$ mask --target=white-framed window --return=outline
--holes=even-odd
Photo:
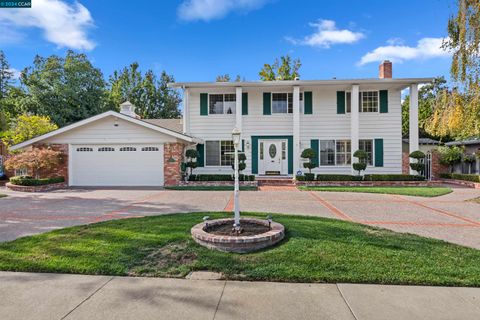
[[[320,166],[346,166],[351,164],[351,140],[320,140]]]
[[[282,160],[286,160],[287,146],[285,141],[282,141]]]
[[[260,142],[260,147],[259,145],[260,151],[260,160],[264,160],[264,142]]]
[[[323,166],[334,166],[335,164],[335,140],[320,140],[320,165]]]
[[[289,113],[289,114],[293,113],[293,93],[272,93],[271,101],[272,113],[273,114],[282,114]],[[300,93],[300,106],[304,105],[303,104],[303,93]]]
[[[100,147],[99,149],[98,147],[98,152],[112,152],[116,150],[112,147]]]
[[[138,150],[134,147],[121,147],[119,150],[119,151],[124,152],[130,152]]]
[[[374,157],[373,150],[373,140],[371,139],[362,139],[364,140],[359,140],[359,150],[362,150],[366,152],[367,156],[367,164],[369,165],[373,165],[373,155]]]
[[[141,151],[145,151],[150,152],[155,151],[159,151],[159,148],[157,147],[142,147]]]
[[[359,94],[359,112],[379,112],[379,91],[360,91]],[[346,112],[349,113],[351,112],[351,92],[345,92],[345,96]]]
[[[28,175],[28,169],[26,168],[21,168],[19,169],[15,169],[14,171],[14,175],[17,176],[24,176]]]
[[[339,166],[350,165],[351,163],[351,141],[349,140],[337,140],[336,143],[336,165]]]
[[[77,148],[76,151],[79,152],[93,152],[93,148],[87,147],[79,147],[81,148]]]
[[[209,94],[209,114],[235,114],[236,110],[236,94]]]
[[[234,148],[233,141],[227,140],[220,141],[205,141],[205,166],[230,166],[233,162],[233,157],[232,153],[234,152]]]

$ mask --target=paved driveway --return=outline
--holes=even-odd
[[[252,211],[295,214],[326,217],[358,222],[381,227],[401,232],[407,232],[440,239],[480,249],[480,204],[472,202],[464,201],[480,196],[480,190],[458,188],[452,193],[438,198],[427,198],[373,194],[287,191],[241,192],[241,206],[243,211]],[[218,211],[232,210],[232,192],[175,191],[152,189],[139,190],[123,189],[73,189],[48,193],[36,194],[19,193],[0,189],[0,193],[6,193],[9,197],[0,199],[0,241],[8,241],[19,237],[74,225],[84,224],[119,218],[137,217],[179,212]]]

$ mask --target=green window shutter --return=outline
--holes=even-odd
[[[266,115],[271,115],[271,93],[269,92],[264,92],[263,95],[263,114]]]
[[[316,156],[313,160],[313,161],[318,167],[319,163],[319,140],[317,139],[312,139],[311,142],[311,148],[316,152]]]
[[[206,93],[201,93],[200,96],[200,115],[203,116],[207,116],[208,114],[208,94]]]
[[[245,150],[245,141],[246,140],[242,139],[242,144],[241,151],[244,152]]]
[[[345,114],[345,91],[337,91],[337,114]]]
[[[199,155],[198,156],[197,161],[198,167],[204,167],[204,144],[197,144],[196,147],[196,149]]]
[[[304,92],[304,114],[312,114],[313,112],[313,103],[312,92]]]
[[[242,115],[248,115],[248,93],[242,93]]]
[[[388,90],[380,90],[379,94],[380,102],[380,113],[388,113]]]
[[[258,137],[256,137],[252,136],[251,141],[251,154],[252,174],[258,174]]]
[[[374,144],[375,142],[375,147],[374,145],[375,151],[375,167],[383,167],[384,163],[384,154],[383,139],[375,139]]]

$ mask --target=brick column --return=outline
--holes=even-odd
[[[432,150],[431,159],[432,172],[432,176],[431,178],[432,180],[436,180],[440,179],[440,174],[443,173],[448,173],[449,171],[449,167],[440,163],[440,154],[437,150]]]
[[[409,154],[407,152],[403,152],[402,155],[402,173],[405,174],[409,174],[410,172],[410,167],[409,165],[410,161]]]
[[[181,164],[184,159],[184,144],[180,143],[165,143],[164,146],[164,186],[173,186],[178,185],[182,178],[181,173]]]

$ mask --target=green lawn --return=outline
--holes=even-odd
[[[283,223],[287,229],[286,239],[273,248],[246,255],[224,253],[208,249],[198,245],[190,238],[190,227],[202,221],[203,216],[208,215],[212,218],[226,217],[228,213],[195,213],[117,220],[53,231],[48,233],[23,238],[0,244],[0,270],[92,274],[148,276],[182,277],[194,270],[207,270],[223,272],[228,279],[281,281],[292,282],[335,282],[434,285],[480,286],[480,251],[440,241],[332,219],[274,214],[274,220]],[[264,218],[266,214],[251,214],[244,215]]]
[[[231,186],[173,186],[169,187],[165,187],[165,189],[171,190],[192,191],[233,191],[235,187]],[[252,186],[240,186],[240,191],[256,191],[258,187]]]
[[[4,194],[0,194],[0,198],[6,197],[8,196]]]
[[[369,193],[392,194],[412,196],[431,197],[435,197],[447,194],[452,192],[452,189],[445,187],[365,187],[361,186],[359,187],[343,187],[329,186],[325,187],[315,186],[302,186],[298,189],[305,191],[314,191],[337,192],[352,192]]]

